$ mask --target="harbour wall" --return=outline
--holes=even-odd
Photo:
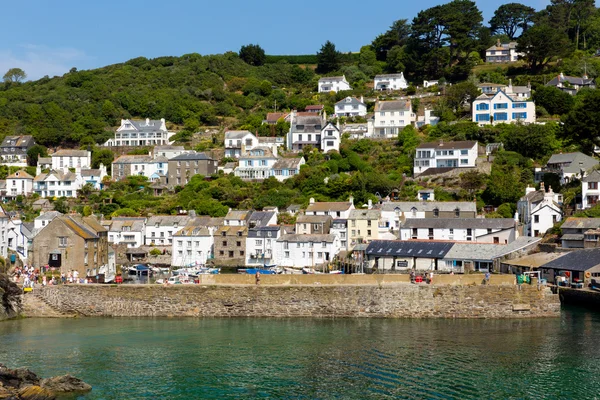
[[[369,317],[392,318],[511,318],[558,317],[560,312],[560,302],[558,296],[545,287],[523,285],[520,289],[514,285],[423,285],[401,284],[361,285],[173,285],[168,287],[155,285],[66,285],[36,289],[35,297],[62,313],[74,313],[84,316],[117,317]]]

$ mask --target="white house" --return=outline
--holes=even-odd
[[[193,150],[185,150],[184,146],[166,145],[161,145],[153,147],[152,154],[154,157],[161,156],[170,159],[182,154],[190,153]]]
[[[305,164],[305,160],[302,156],[298,158],[279,158],[275,163],[272,168],[272,175],[279,181],[283,181],[298,174],[300,170],[301,166]]]
[[[375,106],[374,113],[373,131],[375,137],[381,137],[394,138],[406,125],[412,125],[416,120],[416,116],[412,111],[411,100],[395,100],[393,101],[378,101]]]
[[[599,165],[598,159],[584,154],[580,152],[567,153],[553,154],[544,167],[540,170],[536,168],[536,181],[543,181],[543,173],[552,173],[557,175],[560,179],[561,184],[565,184],[572,181],[572,180],[586,176],[587,172]]]
[[[102,190],[104,187],[103,179],[107,176],[107,171],[106,167],[102,164],[100,164],[98,169],[81,169],[81,176],[83,181],[83,185],[88,184],[92,185],[96,190]]]
[[[33,182],[34,178],[25,171],[21,170],[7,176],[6,181],[6,195],[10,197],[14,197],[20,195],[27,196],[33,193]]]
[[[459,241],[468,241],[489,243],[504,244],[510,243],[515,240],[517,236],[515,219],[507,218],[419,218],[415,219],[408,219],[400,226],[400,240],[436,240]]]
[[[178,215],[174,216],[168,215],[160,215],[149,217],[146,224],[145,235],[145,245],[168,246],[172,246],[173,235],[190,222],[190,216],[184,215]]]
[[[239,158],[245,151],[253,148],[259,144],[259,142],[256,136],[250,132],[246,130],[239,131],[226,131],[224,140],[225,148],[225,157],[234,158]]]
[[[57,217],[63,215],[63,214],[57,211],[49,211],[42,213],[37,217],[34,219],[34,223],[33,228],[36,232],[42,229],[46,226],[53,220]]]
[[[166,175],[168,172],[168,160],[166,157],[160,156],[153,157],[149,155],[123,155],[113,161],[112,168],[112,175],[115,180],[123,179],[128,176],[144,176],[151,180],[161,175]]]
[[[267,265],[277,264],[275,257],[275,244],[280,235],[281,230],[279,226],[272,225],[270,226],[264,226],[248,229],[248,234],[246,238],[246,261],[244,265],[260,267]]]
[[[67,170],[63,173],[64,167],[63,170],[52,170],[47,173],[40,173],[34,178],[33,185],[33,191],[41,197],[77,197],[77,192],[84,184],[83,179],[80,173],[74,173]]]
[[[0,206],[0,256],[6,259],[8,251],[8,238],[10,219],[6,214],[3,208]]]
[[[389,90],[399,90],[408,88],[408,84],[404,76],[402,71],[401,73],[391,74],[384,74],[376,75],[374,79],[374,90],[382,90],[380,91]]]
[[[415,176],[421,174],[431,168],[454,168],[475,167],[478,154],[478,141],[466,141],[446,142],[440,141],[438,142],[425,143],[417,146],[414,162],[414,172]]]
[[[142,120],[122,119],[120,127],[116,130],[115,137],[105,142],[104,146],[145,146],[166,145],[170,144],[170,138],[176,133],[167,131],[165,119],[155,120],[148,119]]]
[[[392,231],[398,231],[402,222],[407,219],[432,218],[475,218],[477,214],[476,202],[453,202],[431,201],[413,201],[411,202],[385,202],[381,204],[381,224]]]
[[[426,88],[432,87],[438,85],[439,85],[439,80],[435,80],[427,81],[429,80],[424,80],[423,83],[423,88],[428,89]]]
[[[86,150],[59,150],[51,155],[52,161],[52,169],[57,170],[65,170],[71,168],[91,168],[91,152]]]
[[[328,92],[332,92],[330,91],[336,92],[348,90],[352,90],[349,84],[344,75],[340,76],[332,77],[324,77],[319,79],[318,84],[318,93]]]
[[[580,90],[584,88],[595,89],[596,87],[594,79],[590,78],[586,75],[580,77],[566,76],[562,72],[545,85],[547,86],[555,87],[569,94],[574,95]]]
[[[517,42],[501,43],[499,39],[498,39],[497,43],[493,46],[487,49],[486,50],[486,63],[505,63],[518,61],[519,57],[525,54],[516,52]]]
[[[434,110],[429,109],[425,109],[424,111],[424,115],[422,116],[417,116],[416,123],[416,127],[419,128],[423,127],[423,126],[427,125],[436,126],[440,119],[438,116],[434,115]]]
[[[349,96],[341,100],[335,104],[335,117],[347,117],[362,116],[366,116],[367,112],[367,107],[362,98],[359,101],[357,98]]]
[[[582,181],[582,208],[585,209],[593,207],[598,203],[600,196],[599,183],[600,185],[600,172],[597,170],[592,170]]]
[[[526,189],[526,194],[517,202],[517,214],[516,218],[523,224],[524,228],[523,233],[527,236],[543,236],[547,230],[553,227],[555,223],[562,220],[563,213],[561,208],[562,202],[562,195],[553,192],[552,188],[545,190],[543,181],[540,185],[540,190],[528,187]]]
[[[535,123],[536,119],[536,110],[534,101],[520,99],[514,95],[510,95],[500,90],[492,95],[482,94],[475,99],[472,105],[472,121],[477,123],[481,126],[492,124],[505,123],[513,123],[517,122],[524,123]]]
[[[263,180],[268,178],[272,175],[274,166],[278,159],[277,154],[272,152],[272,151],[269,147],[255,147],[242,153],[239,158],[239,164],[234,171],[234,175],[244,180]]]
[[[316,267],[325,265],[332,261],[341,249],[340,239],[336,235],[330,234],[307,234],[303,235],[295,234],[286,234],[279,237],[275,243],[275,260],[278,266],[302,268],[305,267]]]
[[[186,267],[206,264],[207,260],[214,257],[214,237],[215,227],[209,226],[203,226],[195,224],[189,224],[176,232],[173,237],[172,257],[171,266]]]
[[[343,219],[347,220],[349,218],[351,210],[355,209],[352,195],[347,202],[315,202],[314,198],[310,198],[308,207],[305,212],[306,215],[328,215],[335,219]]]
[[[502,91],[508,95],[519,100],[527,100],[531,98],[532,92],[531,84],[529,82],[527,86],[512,86],[512,79],[509,79],[509,85],[502,84],[490,83],[481,83],[477,85],[479,89],[482,93],[487,95],[492,96],[498,92]]]
[[[146,218],[140,217],[115,217],[110,220],[103,220],[99,223],[108,231],[108,239],[109,243],[118,245],[123,244],[130,248],[140,248],[144,243],[144,239],[146,224]]]
[[[330,122],[323,128],[321,132],[321,137],[320,150],[324,153],[331,151],[339,151],[339,148],[341,140],[341,136],[339,128],[335,125]]]

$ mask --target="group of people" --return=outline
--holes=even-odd
[[[50,279],[45,273],[49,268],[43,266],[41,270],[32,266],[25,265],[22,267],[15,267],[12,274],[12,278],[15,283],[22,283],[24,288],[34,288],[36,284],[40,284],[42,286],[58,285],[59,283],[66,284],[73,284],[77,283],[82,284],[92,283],[92,279],[83,278],[79,278],[79,273],[75,269],[66,274],[61,272],[60,278],[53,276]]]
[[[429,272],[425,272],[421,275],[422,277],[422,281],[427,283],[428,284],[433,284],[434,274],[433,270]],[[415,268],[411,269],[409,274],[411,283],[416,283],[417,279],[416,280],[417,274]]]

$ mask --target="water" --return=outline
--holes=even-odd
[[[40,319],[0,322],[0,361],[12,367],[26,366],[45,377],[69,373],[83,379],[95,388],[84,399],[178,399],[211,398],[364,399],[368,398],[441,399],[523,399],[580,399],[597,397],[600,386],[600,314],[566,309],[560,318],[537,320],[406,320],[238,319]]]

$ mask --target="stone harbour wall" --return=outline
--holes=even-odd
[[[83,316],[126,317],[372,317],[395,318],[498,318],[557,317],[560,312],[559,297],[547,288],[525,285],[521,289],[513,285],[451,285],[439,286],[403,284],[390,285],[304,285],[300,286],[210,285],[175,285],[167,287],[155,285],[121,285],[117,286],[95,285],[66,285],[37,289],[36,297],[61,312],[68,313],[75,312]]]

